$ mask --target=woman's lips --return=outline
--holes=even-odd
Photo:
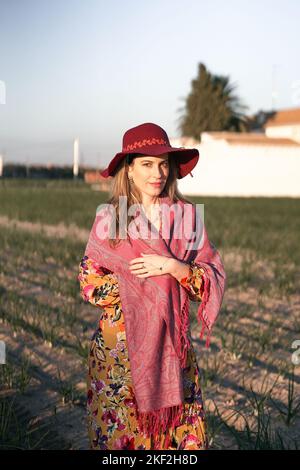
[[[155,183],[148,183],[150,184],[157,187],[161,186],[163,182],[159,182]]]

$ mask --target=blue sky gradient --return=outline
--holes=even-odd
[[[4,153],[5,161],[72,164],[73,138],[79,137],[83,163],[104,166],[121,149],[122,137],[126,129],[144,122],[154,122],[164,127],[170,137],[178,136],[179,109],[190,90],[191,82],[196,76],[199,62],[203,62],[212,73],[226,75],[237,85],[237,92],[244,104],[249,106],[249,114],[261,109],[269,110],[272,106],[272,78],[278,94],[275,110],[300,106],[300,85],[299,36],[300,2],[295,0],[236,1],[154,0],[143,2],[135,0],[12,0],[0,0],[0,79],[6,84],[6,104],[0,104],[0,153]]]

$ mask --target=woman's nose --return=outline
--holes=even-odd
[[[153,174],[153,176],[158,177],[156,178],[160,178],[163,174],[163,170],[162,169],[158,167],[154,167]]]

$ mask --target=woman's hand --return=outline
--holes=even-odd
[[[132,273],[136,275],[140,278],[146,278],[151,276],[155,276],[165,274],[171,274],[173,268],[174,258],[153,254],[148,254],[142,253],[141,252],[142,256],[131,260],[129,263],[129,268]],[[162,269],[159,268],[162,267]]]

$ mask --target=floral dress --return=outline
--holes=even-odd
[[[154,442],[153,437],[146,437],[140,433],[134,411],[135,398],[131,378],[124,320],[118,286],[118,280],[114,273],[100,266],[91,258],[84,256],[80,262],[78,279],[80,284],[80,293],[85,302],[89,302],[99,308],[99,324],[91,339],[89,354],[87,380],[87,421],[90,449],[99,450],[148,450],[152,449],[169,450],[199,450],[208,448],[208,443],[206,429],[206,421],[199,379],[199,370],[193,347],[189,350],[186,368],[183,371],[184,399],[184,407],[187,418],[185,424],[178,426],[173,430],[159,437],[159,442]],[[202,268],[191,261],[189,275],[179,281],[185,287],[191,300],[200,302],[203,292],[202,276],[205,272]]]

